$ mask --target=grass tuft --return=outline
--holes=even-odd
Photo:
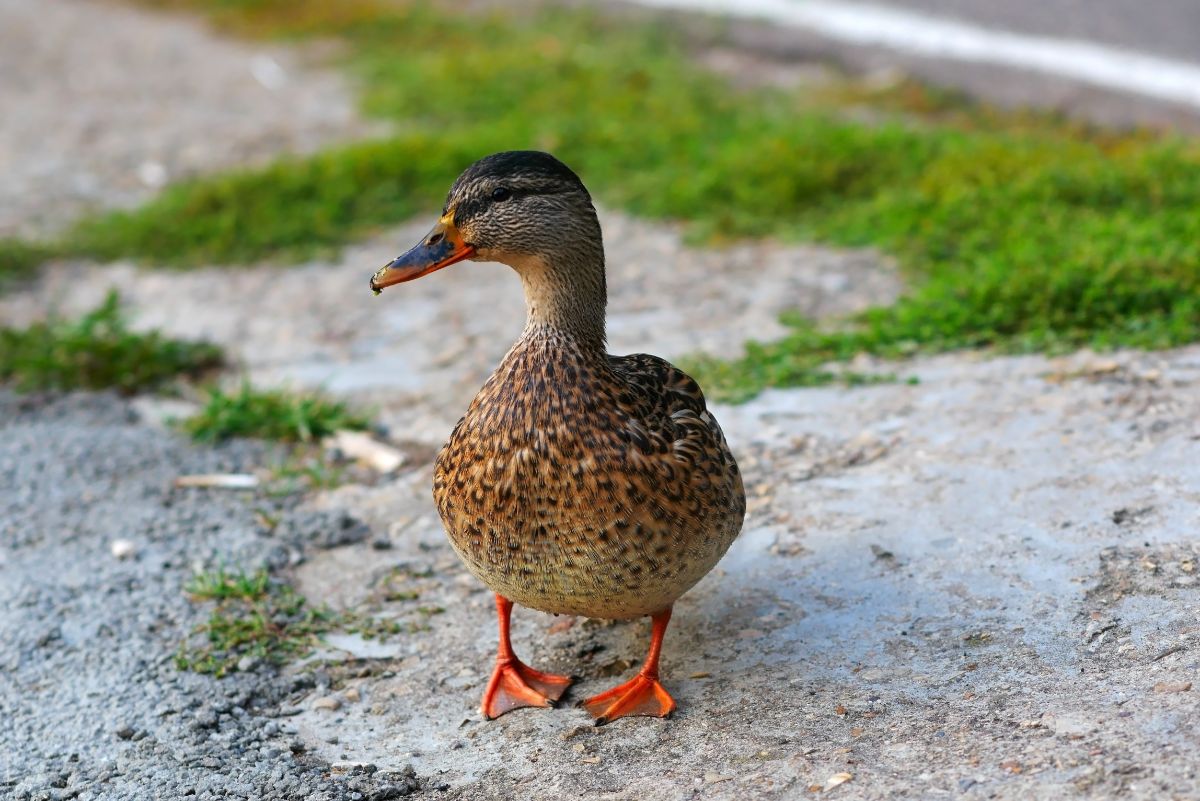
[[[215,442],[234,437],[246,437],[296,443],[318,440],[342,429],[365,429],[369,424],[365,418],[349,410],[345,404],[312,394],[296,394],[280,390],[257,390],[244,382],[236,392],[228,393],[220,389],[210,390],[204,406],[197,414],[180,422],[181,428],[198,441]]]
[[[197,627],[177,650],[175,660],[177,669],[222,676],[236,669],[240,660],[245,657],[274,664],[309,653],[335,624],[336,615],[325,609],[314,609],[289,585],[271,580],[265,570],[249,573],[220,570],[196,574],[185,589],[193,600],[216,603],[206,623]]]
[[[328,459],[326,454],[318,447],[297,446],[288,456],[286,460],[271,469],[267,493],[273,496],[283,496],[310,491],[335,489],[348,481],[346,468]]]
[[[834,364],[852,357],[839,355],[811,340],[796,347],[790,337],[782,342],[770,343],[748,342],[744,356],[738,359],[726,360],[705,356],[696,356],[683,360],[682,367],[700,383],[710,400],[728,403],[741,403],[751,399],[766,387],[817,387],[835,383],[850,386],[862,386],[895,382],[899,378],[893,373],[865,373],[843,368]]]
[[[75,321],[53,320],[35,324],[23,329],[9,328],[0,329],[0,381],[10,383],[19,391],[94,389],[114,389],[125,394],[157,389],[179,378],[198,378],[218,368],[223,360],[221,349],[209,343],[174,340],[155,332],[139,333],[130,331],[120,310],[118,294],[110,292],[102,305]]]
[[[430,630],[429,618],[444,613],[442,606],[420,606],[408,612],[418,616],[415,620],[372,616],[349,611],[337,612],[325,606],[314,607],[290,585],[274,579],[264,570],[251,572],[220,569],[195,574],[184,589],[193,602],[214,604],[208,619],[193,630],[177,649],[175,659],[177,669],[222,676],[234,671],[243,658],[276,665],[309,655],[329,632],[339,630],[382,641],[399,634],[416,634]]]
[[[184,588],[187,594],[196,600],[224,601],[228,600],[255,601],[266,597],[271,588],[269,575],[264,569],[251,574],[243,572],[231,572],[223,568],[212,571],[196,573]]]
[[[13,285],[31,278],[41,264],[54,256],[54,251],[50,246],[36,244],[15,238],[1,238],[0,243],[0,290],[6,289]]]

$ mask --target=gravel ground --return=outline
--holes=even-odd
[[[177,646],[205,614],[186,599],[181,586],[196,567],[272,564],[282,543],[260,534],[253,504],[233,495],[170,488],[176,474],[247,470],[263,462],[263,448],[245,443],[214,449],[191,448],[177,436],[142,422],[130,404],[107,395],[19,398],[0,392],[0,685],[0,703],[6,724],[0,728],[0,797],[18,799],[157,799],[204,798],[343,799],[353,788],[374,798],[391,787],[411,792],[417,780],[401,768],[388,774],[330,779],[326,763],[310,755],[293,722],[277,716],[282,702],[292,696],[310,694],[325,678],[312,671],[282,676],[263,666],[220,680],[177,671],[172,660]],[[120,539],[132,544],[131,553],[118,559],[113,547]]]
[[[751,501],[746,530],[719,568],[679,603],[664,650],[665,682],[681,705],[674,720],[623,720],[596,730],[580,710],[523,710],[485,724],[474,710],[493,655],[494,625],[488,593],[464,572],[445,543],[429,493],[431,455],[521,325],[518,281],[500,266],[464,264],[376,299],[365,288],[370,272],[428,228],[424,219],[352,248],[338,261],[160,274],[123,265],[57,264],[32,288],[0,299],[0,317],[16,321],[93,305],[110,285],[121,289],[137,324],[224,342],[257,381],[320,385],[375,408],[409,461],[396,476],[291,500],[169,487],[179,473],[250,469],[274,457],[251,443],[199,449],[157,423],[163,404],[101,396],[0,398],[0,711],[0,798],[259,798],[643,799],[842,798],[1200,798],[1195,726],[1200,546],[1200,347],[1166,353],[983,360],[958,354],[904,365],[919,384],[770,392],[748,405],[717,410],[746,474]],[[777,310],[798,307],[819,318],[890,300],[899,289],[890,267],[874,254],[759,243],[715,252],[685,248],[675,230],[605,213],[610,262],[612,349],[676,356],[699,349],[730,354],[735,342],[778,335]],[[274,669],[256,665],[219,680],[176,671],[172,658],[180,641],[206,614],[181,589],[198,565],[270,566],[314,601],[396,619],[404,633],[382,642],[337,634],[317,659]],[[644,654],[648,626],[555,618],[520,610],[514,622],[517,651],[538,667],[580,675],[577,699],[627,677]],[[91,27],[120,43],[160,23],[195,47],[192,69],[245,49],[202,35],[186,23],[122,11]],[[120,184],[101,150],[49,170],[44,208],[56,208],[76,169]],[[97,7],[65,2],[47,17],[89,19]],[[213,129],[180,129],[178,145],[212,141]],[[260,508],[287,520],[272,535],[259,528]],[[33,4],[6,0],[5,14],[28,13]],[[115,539],[132,542],[132,556],[114,557]],[[141,78],[113,85],[136,97]],[[344,513],[364,521],[367,532],[345,524]]]

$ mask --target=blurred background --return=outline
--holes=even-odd
[[[0,796],[122,798],[205,796],[276,798],[512,797],[783,798],[835,789],[843,797],[1125,798],[1196,798],[1194,703],[1200,458],[1200,5],[1188,0],[888,0],[647,0],[641,3],[472,0],[0,0],[0,709]],[[517,147],[550,150],[579,173],[599,206],[609,269],[609,350],[666,356],[699,378],[742,464],[751,501],[745,532],[720,568],[680,602],[664,654],[682,712],[670,727],[582,728],[571,711],[482,725],[472,716],[492,644],[490,600],[450,553],[429,495],[431,458],[523,325],[520,284],[504,266],[466,262],[373,298],[368,277],[430,229],[455,176],[484,154]],[[607,685],[640,655],[639,629],[526,614],[515,625],[537,665]]]

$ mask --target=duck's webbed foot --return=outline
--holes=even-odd
[[[595,718],[596,725],[601,725],[621,717],[630,716],[645,716],[668,717],[675,708],[675,702],[656,678],[640,673],[631,680],[579,703]]]
[[[579,704],[594,716],[596,725],[601,725],[621,717],[630,716],[645,716],[668,717],[676,706],[674,700],[658,681],[658,664],[664,635],[671,616],[671,607],[653,616],[651,646],[645,663],[637,675],[632,680],[583,701]]]
[[[524,707],[553,707],[573,681],[570,677],[541,672],[529,667],[516,658],[511,645],[509,624],[513,602],[496,593],[499,634],[499,644],[495,668],[483,696],[481,710],[486,719],[493,719],[507,712]]]
[[[481,710],[486,718],[493,719],[507,712],[524,707],[553,707],[573,681],[570,677],[541,672],[527,666],[515,658],[498,660],[483,697]]]

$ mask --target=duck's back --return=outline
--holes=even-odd
[[[707,410],[701,390],[691,378],[660,358],[644,355],[614,357],[578,348],[570,340],[524,339],[513,348],[473,402],[436,459],[434,496],[452,544],[477,578],[516,603],[550,612],[616,619],[652,613],[665,608],[712,569],[740,531],[745,508],[741,477],[718,424]]]

